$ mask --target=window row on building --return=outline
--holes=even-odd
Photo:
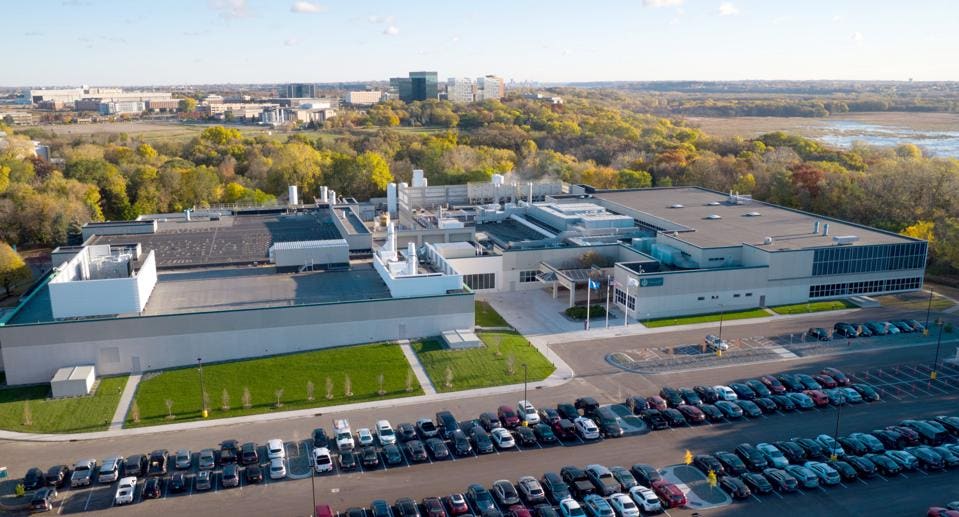
[[[473,291],[485,289],[496,289],[496,277],[495,273],[484,273],[482,274],[471,274],[463,275],[463,282]]]
[[[615,302],[620,305],[624,305],[629,309],[627,310],[635,311],[636,307],[636,300],[635,296],[631,295],[627,297],[626,292],[622,290],[617,287],[615,290]]]
[[[520,283],[528,283],[537,281],[536,275],[540,273],[538,270],[527,270],[525,271],[520,271],[519,279]]]
[[[927,248],[927,243],[923,242],[862,246],[844,246],[816,249],[814,255],[812,276],[817,276],[849,274],[910,269],[919,269],[924,268]]]
[[[917,289],[921,286],[922,278],[920,277],[907,278],[885,279],[866,281],[830,284],[814,285],[810,286],[809,293],[810,298],[832,297],[839,296],[869,294],[894,291]]]

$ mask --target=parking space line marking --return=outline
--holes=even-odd
[[[923,470],[922,469],[918,469],[916,470],[926,476],[929,476],[929,474]]]
[[[93,493],[92,482],[91,485],[89,492],[88,490],[88,496],[85,502],[83,510],[84,512],[87,511],[88,506]]]
[[[822,485],[817,486],[817,488],[823,493],[828,493],[825,488],[824,489]]]
[[[844,488],[848,488],[848,486],[841,482],[838,484]]]
[[[782,495],[778,493],[774,490],[771,493],[775,495],[782,500],[783,499],[784,499]]]
[[[857,480],[861,483],[865,485],[868,485],[868,482],[860,478],[857,478]]]
[[[762,503],[763,501],[757,497],[753,494],[750,494],[751,497],[758,502]]]
[[[877,473],[877,476],[887,482],[889,481],[886,477],[882,475]]]

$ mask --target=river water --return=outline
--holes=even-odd
[[[925,154],[940,157],[959,157],[959,127],[953,130],[919,130],[889,125],[883,125],[844,120],[832,120],[816,128],[820,134],[815,138],[834,147],[848,148],[855,142],[862,142],[869,145],[894,147],[906,143],[912,143],[922,148]]]

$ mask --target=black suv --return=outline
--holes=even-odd
[[[593,415],[599,407],[599,403],[595,399],[591,397],[583,397],[575,400],[575,408],[583,412],[583,415],[588,417]]]
[[[313,447],[317,448],[329,447],[329,438],[326,432],[323,428],[315,428],[312,433]]]
[[[249,442],[242,445],[240,453],[240,464],[247,465],[254,464],[259,462],[259,457],[256,443]]]
[[[747,443],[743,443],[736,447],[735,451],[751,470],[760,471],[768,467],[768,461],[762,453],[752,445]]]
[[[676,407],[679,405],[684,403],[682,395],[680,391],[672,387],[664,386],[661,390],[659,394],[666,402],[669,407]]]
[[[622,427],[618,424],[616,415],[609,407],[601,407],[596,410],[594,419],[599,428],[602,435],[607,438],[612,437],[620,437],[624,435]]]
[[[829,341],[830,337],[828,332],[825,328],[818,327],[814,328],[810,328],[807,332],[807,336],[814,339],[821,341]]]
[[[226,440],[221,443],[219,459],[219,464],[223,465],[237,462],[239,454],[239,444],[237,440],[234,440]],[[152,456],[151,461],[152,463]]]
[[[131,476],[140,478],[146,476],[148,461],[146,455],[140,454],[136,454],[126,458],[123,469],[123,475],[127,477]]]

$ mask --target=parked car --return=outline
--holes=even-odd
[[[520,426],[515,429],[514,434],[515,441],[518,445],[532,447],[537,444],[537,438],[533,428],[524,426]]]
[[[683,404],[677,408],[689,424],[700,424],[706,422],[706,416],[700,408],[690,405]]]
[[[397,438],[400,442],[404,442],[416,439],[418,438],[417,430],[413,424],[407,423],[401,423],[396,426],[394,430]]]
[[[732,497],[736,499],[744,499],[750,497],[751,493],[750,489],[746,485],[740,478],[732,476],[726,476],[719,479],[719,486]]]
[[[669,423],[660,410],[651,408],[641,411],[640,416],[647,425],[653,430],[661,430],[669,428]]]
[[[538,441],[542,444],[551,444],[556,443],[558,439],[550,426],[542,422],[533,427],[533,431],[537,441]]]
[[[426,517],[447,517],[447,513],[441,500],[436,497],[427,497],[422,500],[422,504],[424,511]],[[373,517],[379,517],[374,515]]]
[[[735,453],[740,457],[750,470],[757,471],[761,471],[770,465],[764,454],[751,444],[746,443],[742,443],[735,448]]]
[[[63,464],[50,467],[44,475],[44,480],[47,486],[48,485],[59,489],[65,486],[70,477],[70,470],[68,466]]]
[[[521,400],[517,403],[517,407],[516,409],[521,421],[525,422],[529,425],[534,425],[539,423],[540,421],[539,415],[537,410],[532,403],[526,400]]]
[[[578,502],[572,499],[565,499],[559,502],[559,512],[562,517],[586,517],[586,514]]]
[[[462,430],[457,429],[453,434],[450,440],[453,446],[453,449],[456,455],[461,456],[466,456],[472,454],[472,446],[469,439]],[[399,456],[399,450],[394,446],[389,446],[394,448],[397,452],[397,456]],[[386,456],[387,462],[389,464],[389,456]],[[384,455],[386,455],[386,448],[384,448]],[[402,462],[401,458],[397,463]]]
[[[222,442],[220,446],[219,457],[219,464],[224,465],[230,463],[234,463],[238,461],[239,449],[239,444],[236,440],[230,439]],[[162,465],[159,461],[159,455],[154,454],[158,451],[154,451],[150,456],[150,470],[154,471],[154,466],[161,467],[164,474],[166,471],[165,458],[166,454],[163,454],[164,459]]]
[[[821,390],[822,386],[810,375],[806,374],[796,374],[796,377],[806,390]]]
[[[501,506],[506,507],[520,503],[519,495],[512,483],[507,480],[499,480],[494,482],[490,491],[496,500]]]
[[[778,409],[784,412],[790,412],[796,410],[796,405],[792,398],[785,394],[780,395],[773,395],[769,398],[776,404]]]
[[[862,397],[864,401],[872,402],[880,400],[879,394],[875,388],[868,384],[862,383],[851,384],[851,388],[858,392]]]
[[[773,487],[781,492],[793,492],[797,490],[799,486],[798,480],[786,471],[779,468],[768,468],[763,470],[763,474],[773,486]]]
[[[194,486],[196,491],[204,491],[212,489],[212,471],[200,471],[195,478]]]
[[[821,434],[816,437],[816,441],[820,443],[825,451],[825,455],[830,457],[834,455],[837,457],[844,457],[846,453],[842,446],[831,436],[827,434]]]
[[[450,451],[445,441],[436,437],[425,440],[424,444],[432,458],[441,461],[450,457]]]
[[[761,377],[760,376],[759,381],[764,384],[767,388],[773,395],[777,395],[786,393],[786,388],[779,380],[774,377],[770,375],[765,375]]]
[[[829,341],[830,337],[829,333],[825,328],[819,327],[810,328],[807,332],[807,336],[812,339],[820,341]]]
[[[600,438],[599,429],[592,420],[586,417],[579,417],[574,422],[576,429],[576,431],[580,438],[584,440],[596,440]]]
[[[421,439],[427,439],[436,437],[440,434],[438,426],[433,421],[428,418],[421,418],[416,421],[415,425],[417,432]],[[395,430],[394,433],[394,438],[393,443],[395,443]],[[383,421],[388,424],[388,421]],[[387,441],[390,441],[387,436]]]
[[[469,514],[470,510],[469,506],[464,495],[460,493],[454,493],[442,498],[450,514],[454,516]],[[390,505],[386,505],[388,509]]]
[[[722,465],[726,473],[733,476],[739,476],[747,472],[748,470],[745,463],[735,454],[725,451],[717,451],[712,454]]]
[[[572,422],[576,417],[577,419],[581,415],[578,409],[573,404],[565,403],[557,404],[557,411],[560,417],[568,420]]]
[[[175,455],[175,459],[174,463],[176,469],[180,470],[184,469],[188,469],[192,467],[192,452],[187,449],[178,449]]]
[[[803,463],[806,459],[805,450],[797,443],[790,441],[777,441],[773,443],[782,453],[788,461],[790,463]]]
[[[264,480],[264,476],[262,468],[258,465],[248,465],[244,470],[244,476],[248,484],[256,483],[260,483]]]
[[[703,401],[695,390],[687,387],[680,387],[679,391],[685,404],[693,406],[700,406],[703,402]]]
[[[646,399],[648,407],[651,409],[661,410],[665,410],[668,406],[666,402],[662,397],[658,396],[651,396]]]
[[[475,449],[478,454],[490,454],[495,452],[494,445],[488,433],[479,426],[474,426],[471,430],[471,438]]]
[[[813,472],[819,479],[821,484],[831,485],[840,484],[841,479],[837,471],[825,463],[816,461],[807,461],[803,466]]]
[[[903,450],[916,458],[919,466],[926,470],[943,470],[945,467],[945,463],[940,455],[930,447],[926,446],[911,446]]]
[[[621,491],[627,492],[633,487],[638,485],[638,482],[629,470],[620,466],[614,466],[609,468],[617,482],[619,483]]]
[[[329,437],[326,432],[323,428],[317,428],[313,430],[312,434],[313,448],[329,448],[330,441]]]
[[[379,456],[375,447],[373,446],[367,446],[361,448],[358,455],[361,463],[364,469],[376,469],[379,465]]]
[[[376,433],[376,437],[381,446],[383,446],[396,443],[397,439],[396,434],[392,426],[388,420],[382,419],[377,421],[375,427]],[[435,435],[435,426],[433,429]],[[433,425],[431,421],[429,425]]]
[[[613,475],[611,471],[603,465],[595,464],[591,464],[586,467],[585,472],[588,478],[595,488],[597,493],[604,497],[609,496],[620,491],[621,488],[619,482]]]
[[[131,476],[141,478],[147,475],[148,460],[146,454],[136,454],[126,457],[123,468],[123,476],[127,477]]]
[[[803,448],[806,458],[812,460],[820,459],[825,457],[825,452],[821,444],[815,440],[807,438],[792,438],[791,441]]]
[[[517,486],[519,494],[524,501],[529,505],[533,505],[546,502],[546,492],[538,480],[531,476],[523,476],[518,479]]]
[[[499,449],[506,449],[515,448],[516,443],[511,433],[507,429],[501,428],[497,428],[492,431],[491,436],[494,442]]]
[[[766,387],[764,383],[757,379],[750,379],[744,382],[755,394],[757,398],[762,397],[768,397],[772,395],[771,390]]]
[[[544,490],[547,497],[552,503],[557,504],[561,501],[570,498],[570,492],[568,486],[560,474],[553,472],[546,472],[540,480],[540,483]]]
[[[583,506],[588,516],[593,517],[614,517],[615,515],[614,511],[605,498],[591,493],[583,498]]]
[[[828,461],[827,464],[839,473],[841,480],[854,480],[859,477],[857,470],[846,461],[842,460],[837,460],[835,461]]]
[[[798,378],[793,374],[784,373],[779,375],[776,377],[786,389],[789,392],[798,392],[804,390],[805,388]]]
[[[850,455],[844,460],[857,471],[859,477],[873,477],[877,472],[877,468],[875,464],[864,456],[858,456]]]
[[[244,465],[258,464],[259,460],[258,447],[256,443],[248,442],[242,445],[240,449],[240,463]]]
[[[606,438],[619,437],[623,436],[624,432],[618,421],[616,414],[608,407],[600,407],[593,414],[593,419],[599,428],[601,435]]]
[[[832,389],[838,387],[838,383],[831,377],[827,375],[821,374],[813,375],[813,379],[818,383],[824,388],[828,389]]]
[[[706,454],[701,454],[693,457],[692,465],[700,470],[705,474],[707,474],[711,471],[716,475],[721,477],[726,474],[722,464],[713,456]]]
[[[733,402],[741,408],[744,415],[751,418],[757,418],[762,416],[762,411],[756,403],[752,400],[741,399]]]
[[[723,400],[715,402],[715,405],[723,414],[725,418],[734,419],[742,418],[743,414],[742,408],[733,402]]]
[[[869,453],[871,454],[864,455],[863,457],[875,465],[878,473],[886,476],[897,475],[902,471],[902,467],[898,463],[888,456],[881,454]]]
[[[790,463],[783,452],[773,445],[769,443],[758,443],[755,447],[766,459],[770,466],[779,469],[783,468]]]
[[[808,409],[812,409],[816,407],[816,403],[810,396],[805,393],[799,392],[790,392],[787,396],[793,401],[798,408],[804,410]]]
[[[286,467],[285,462],[282,458],[275,458],[270,461],[270,465],[269,470],[270,479],[275,480],[285,478],[287,475],[287,471]],[[350,451],[347,453],[352,456],[354,452]]]
[[[419,440],[410,440],[404,444],[405,451],[408,459],[412,462],[424,462],[428,461],[428,455],[424,444]]]
[[[31,467],[24,476],[22,483],[26,491],[35,490],[40,488],[46,484],[44,473],[39,467]]]
[[[503,427],[510,429],[517,427],[521,421],[519,417],[513,408],[504,405],[499,407],[497,411],[497,415]]]
[[[560,473],[563,480],[569,488],[570,495],[580,500],[587,495],[595,493],[596,489],[584,471],[577,467],[568,465],[561,468]]]
[[[421,517],[417,504],[412,498],[404,497],[396,500],[394,505],[396,509],[396,513],[397,517]],[[365,510],[364,512],[364,517],[365,517]]]
[[[441,411],[436,413],[436,421],[441,433],[445,439],[451,439],[454,432],[460,429],[457,421],[450,411]]]
[[[743,383],[730,383],[729,386],[735,393],[738,399],[747,400],[751,400],[757,396],[755,392],[747,385]]]
[[[210,470],[215,468],[216,460],[216,455],[213,449],[208,448],[200,451],[198,455],[198,470]]]
[[[778,409],[778,405],[770,398],[764,397],[760,397],[751,401],[765,414],[770,414],[775,413]]]
[[[562,418],[559,414],[558,411],[552,408],[541,408],[539,412],[541,423],[546,423],[544,424],[550,425]],[[629,399],[636,397],[631,397],[627,399],[627,405],[629,405]]]
[[[675,408],[668,408],[661,411],[662,414],[666,419],[669,423],[670,427],[683,427],[687,425],[686,419],[680,411]]]
[[[358,464],[357,456],[355,450],[351,450],[347,451],[341,451],[338,456],[339,468],[342,471],[352,471],[356,469]],[[271,480],[272,478],[272,468],[271,470]]]
[[[103,460],[98,473],[97,481],[100,483],[108,484],[118,480],[120,476],[120,470],[125,458],[121,456],[112,456]],[[40,478],[42,481],[42,472],[37,469],[40,474]]]
[[[647,487],[641,485],[637,485],[629,490],[629,495],[637,505],[641,508],[643,512],[650,513],[658,513],[663,510],[662,503],[654,491]]]
[[[617,493],[609,497],[608,501],[614,512],[617,517],[640,517],[640,511],[638,506],[628,494]]]
[[[711,422],[715,422],[722,421],[724,418],[722,411],[713,404],[704,404],[699,408],[701,412],[703,412],[707,419]]]
[[[576,400],[574,406],[583,413],[583,415],[588,417],[592,415],[599,407],[599,403],[595,399],[591,397],[581,397]]]
[[[51,511],[53,508],[53,504],[56,499],[58,494],[56,489],[51,487],[38,489],[31,497],[29,507],[31,512],[40,512]]]
[[[819,485],[819,477],[813,472],[802,465],[794,465],[792,464],[787,466],[783,469],[795,478],[803,488],[817,488]]]
[[[684,506],[687,504],[686,496],[677,486],[665,480],[661,479],[652,483],[650,488],[655,492],[668,508],[674,508]]]
[[[696,394],[699,395],[700,399],[705,403],[711,404],[718,400],[719,400],[719,396],[714,388],[709,386],[701,385],[696,385],[693,389]]]
[[[490,511],[497,510],[495,501],[493,497],[487,489],[481,485],[477,484],[472,484],[467,488],[466,497],[474,509],[480,514]]]
[[[177,493],[185,491],[188,487],[189,478],[186,477],[186,473],[182,471],[176,471],[170,476],[168,486],[169,491],[172,492]],[[198,475],[201,473],[210,471],[205,470],[199,472]]]
[[[746,485],[754,493],[765,494],[773,492],[773,486],[763,475],[753,472],[747,472],[741,475],[741,478]]]
[[[638,482],[641,485],[649,487],[655,481],[662,479],[662,477],[656,468],[648,464],[635,464],[631,466],[630,471]]]
[[[237,487],[240,483],[239,467],[235,464],[231,464],[224,467],[221,474],[221,483],[224,488]]]
[[[145,499],[156,499],[161,497],[163,492],[163,478],[155,477],[147,479],[142,488],[142,497]]]

